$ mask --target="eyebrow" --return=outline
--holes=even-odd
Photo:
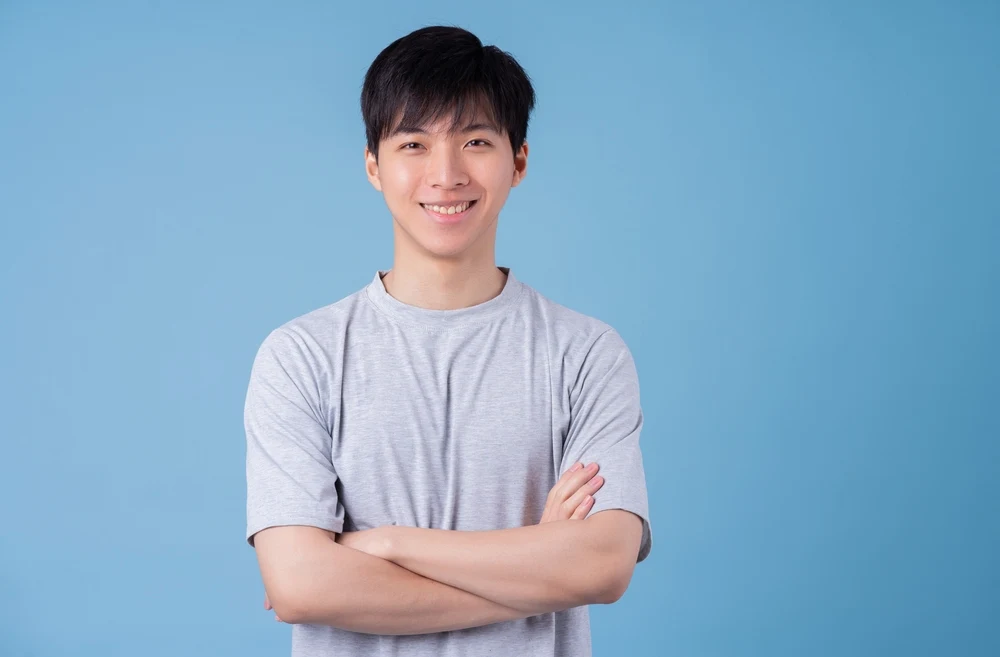
[[[427,135],[428,132],[419,126],[401,124],[394,129],[388,137],[390,139],[403,134],[414,134]],[[487,130],[499,135],[498,129],[492,124],[481,122],[471,124],[467,125],[460,130],[463,134],[480,130]]]

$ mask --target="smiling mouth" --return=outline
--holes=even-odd
[[[448,206],[441,205],[421,204],[424,208],[441,215],[447,215],[460,214],[473,206],[478,201],[474,200],[472,201],[467,201]]]
[[[464,217],[478,202],[478,200],[474,200],[451,206],[445,206],[421,204],[425,211],[433,217],[445,221],[455,221]]]

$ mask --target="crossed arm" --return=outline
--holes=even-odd
[[[583,520],[561,520],[511,529],[471,532],[391,526],[337,535],[313,527],[275,527],[258,532],[255,542],[265,586],[276,613],[286,622],[326,624],[354,631],[381,634],[414,634],[461,629],[585,605],[614,602],[625,592],[634,569],[642,531],[641,519],[628,511],[613,509],[599,512]]]
[[[458,531],[392,526],[372,530],[372,540],[360,535],[366,532],[342,535],[341,542],[393,562],[413,572],[524,612],[535,614],[587,604],[612,603],[622,596],[630,581],[641,539],[641,525],[638,516],[622,510],[607,510],[581,521],[563,520],[524,527],[489,531]]]

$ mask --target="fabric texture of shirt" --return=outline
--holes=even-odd
[[[408,305],[387,294],[379,269],[370,284],[341,300],[286,322],[266,335],[253,361],[245,404],[247,503],[246,541],[253,547],[253,534],[271,526],[308,525],[339,533],[392,525],[459,530],[494,530],[539,524],[550,488],[574,462],[597,462],[604,481],[588,514],[622,508],[642,518],[643,534],[637,562],[646,559],[652,544],[645,477],[639,442],[643,422],[637,371],[629,348],[611,325],[558,304],[515,277],[508,267],[499,267],[508,277],[501,293],[485,302],[461,309],[435,310]],[[461,630],[415,635],[373,635],[313,624],[292,624],[292,657],[517,655],[521,657],[586,657],[592,654],[588,606]]]

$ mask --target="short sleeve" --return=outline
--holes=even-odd
[[[331,460],[332,438],[324,419],[319,364],[310,358],[307,342],[282,327],[271,332],[260,346],[253,362],[244,408],[244,425],[246,437],[247,516],[246,539],[254,547],[253,535],[271,526],[306,525],[339,533],[343,530],[344,510],[336,489],[337,475]]]
[[[637,371],[630,351],[615,329],[608,329],[595,340],[585,358],[570,393],[570,422],[564,445],[560,474],[577,462],[584,463],[597,462],[600,467],[598,474],[606,481],[594,495],[594,503],[588,515],[608,509],[623,509],[636,514],[642,519],[643,531],[637,562],[643,561],[651,551],[652,543],[645,476],[639,441],[643,423]]]

